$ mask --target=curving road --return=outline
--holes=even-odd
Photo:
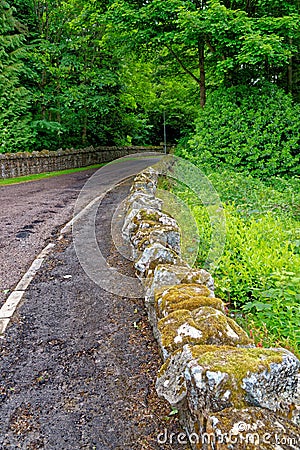
[[[154,386],[157,372],[161,364],[156,345],[149,326],[143,300],[122,295],[115,295],[98,286],[88,278],[78,260],[70,233],[66,233],[46,259],[29,287],[4,336],[0,341],[0,450],[39,450],[186,450],[187,446],[176,441],[182,431],[175,416],[169,416],[170,406],[157,397]],[[12,213],[2,214],[2,223],[10,222],[6,236],[13,245],[14,253],[10,253],[7,246],[8,257],[2,271],[12,280],[19,278],[12,273],[15,255],[20,273],[58,226],[70,218],[75,199],[86,179],[91,173],[81,173],[70,176],[6,188],[6,205],[13,201]],[[111,223],[118,206],[128,194],[132,182],[127,180],[105,195],[97,213],[95,224],[97,241],[109,263],[128,276],[134,277],[133,264],[121,256],[111,237]],[[131,163],[123,176],[130,175],[134,169]],[[25,192],[30,196],[27,202]]]
[[[83,186],[96,169],[79,172],[35,181],[0,187],[0,306],[7,297],[10,291],[17,283],[24,273],[29,267],[36,256],[44,247],[47,241],[53,237],[58,229],[71,218],[75,202]]]

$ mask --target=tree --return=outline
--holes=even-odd
[[[265,15],[259,18],[254,14],[254,10],[248,7],[249,1],[244,5],[245,10],[233,8],[238,6],[236,2],[222,2],[215,0],[169,0],[162,2],[158,0],[151,0],[141,6],[139,2],[129,1],[116,1],[111,8],[111,17],[124,42],[125,38],[135,50],[139,49],[143,52],[156,52],[163,48],[165,49],[165,62],[169,64],[172,59],[178,67],[174,72],[175,77],[181,71],[185,72],[199,87],[200,107],[204,106],[206,99],[206,72],[217,74],[209,81],[219,85],[224,84],[230,85],[255,81],[258,75],[267,79],[275,79],[274,73],[280,68],[288,66],[290,59],[297,51],[290,40],[290,36],[297,35],[299,28],[299,15],[295,13],[281,17]]]
[[[300,176],[300,158],[299,148],[300,142],[300,130],[299,125],[300,105],[293,103],[291,95],[286,94],[274,84],[265,84],[259,87],[239,86],[225,89],[221,88],[213,92],[209,98],[206,107],[200,111],[196,124],[196,131],[189,143],[188,157],[203,167],[207,164],[217,170],[224,167],[246,172],[266,180],[274,176]]]
[[[14,17],[13,10],[5,0],[0,0],[0,28],[1,32],[0,37],[0,152],[11,152],[28,150],[30,144],[34,139],[34,134],[30,128],[30,124],[31,116],[29,111],[31,98],[27,89],[21,86],[20,79],[26,72],[26,68],[24,64],[24,59],[26,55],[26,51],[24,47],[25,34],[25,28]]]
[[[106,39],[106,29],[108,25],[105,19],[106,2],[90,0],[73,0],[69,1],[57,0],[17,0],[25,6],[25,2],[29,10],[27,23],[29,31],[28,45],[32,78],[28,86],[34,97],[33,120],[32,125],[38,136],[38,148],[55,149],[68,146],[77,147],[94,144],[110,144],[123,142],[125,137],[136,124],[132,124],[127,115],[126,107],[122,102],[123,85],[120,76],[121,68],[119,59],[115,54],[115,50]]]

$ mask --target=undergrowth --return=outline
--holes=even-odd
[[[294,178],[290,181],[274,178],[267,183],[245,175],[228,170],[221,173],[211,172],[207,174],[223,203],[226,220],[226,242],[224,251],[213,274],[216,287],[216,294],[228,303],[231,313],[255,340],[258,346],[283,346],[292,350],[299,355],[300,351],[300,318],[299,314],[300,296],[298,289],[300,280],[300,233],[299,200],[300,186],[299,179]],[[201,242],[196,263],[200,267],[205,267],[206,258],[211,245],[212,230],[207,209],[192,191],[179,183],[172,183],[172,191],[189,205],[197,222]]]

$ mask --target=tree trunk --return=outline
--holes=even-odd
[[[200,105],[202,109],[205,106],[206,100],[206,94],[205,73],[205,67],[204,46],[204,42],[200,41],[198,43],[199,67],[199,71],[200,77],[199,83],[200,91]]]
[[[288,88],[288,92],[291,93],[293,92],[293,59],[291,56],[289,59],[288,69],[287,67]],[[290,39],[289,42],[292,47],[292,39]]]

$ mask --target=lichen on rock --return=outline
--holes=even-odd
[[[205,450],[227,450],[231,448],[235,450],[282,450],[294,450],[300,448],[300,439],[299,428],[288,420],[266,409],[260,408],[251,407],[242,409],[229,408],[209,416],[206,422],[206,427],[199,440]],[[190,428],[189,433],[195,432]]]
[[[147,209],[142,209],[134,216],[132,221],[137,225],[137,228],[140,228],[140,223],[148,224],[148,227],[155,226],[159,226],[164,225],[171,226],[175,229],[179,230],[178,224],[173,218],[166,214],[158,210],[149,209],[149,208]]]
[[[187,344],[196,345],[239,346],[248,346],[253,344],[245,332],[231,319],[227,317],[220,311],[208,306],[204,306],[192,311],[184,310],[178,310],[171,313],[164,318],[158,321],[159,343],[164,359],[165,359],[173,352]]]
[[[123,236],[127,241],[130,240],[133,235],[140,230],[154,229],[156,228],[158,229],[165,226],[170,227],[175,231],[181,232],[177,223],[174,219],[157,209],[151,208],[145,209],[133,209],[129,211],[125,219],[122,231]]]
[[[148,208],[159,210],[163,209],[162,208],[163,202],[159,199],[152,195],[140,193],[141,192],[135,192],[128,197],[127,196],[126,203],[127,210],[126,214],[126,218],[131,215],[130,214],[131,210],[150,209]]]
[[[157,185],[157,176],[153,177],[150,173],[142,172],[141,171],[134,179],[130,192],[136,192],[136,191],[153,194],[154,195],[156,191]]]
[[[180,246],[180,240],[181,238],[180,233],[177,228],[174,230],[173,226],[164,225],[156,226],[149,228],[143,227],[141,222],[140,228],[132,235],[130,240],[132,244],[133,248],[133,256],[135,260],[144,250],[148,245],[153,244],[157,242],[167,247],[169,247],[179,255],[180,255],[181,251]]]
[[[134,217],[138,214],[141,209],[139,206],[136,208],[130,208],[125,216],[124,223],[122,229],[122,235],[124,240],[130,243],[130,239],[132,234],[138,229],[139,224],[134,221],[133,222]],[[151,206],[148,206],[148,210],[152,210],[154,214],[157,211],[156,208],[151,208]]]
[[[146,281],[147,288],[145,300],[147,304],[151,303],[154,304],[154,291],[168,285],[168,287],[181,284],[197,284],[208,288],[210,297],[214,297],[214,282],[212,277],[205,269],[195,269],[190,267],[182,262],[176,265],[164,264],[158,265],[155,270],[153,275]]]
[[[188,403],[188,407],[192,415],[198,415],[221,411],[226,408],[233,407],[239,409],[251,406],[257,406],[271,410],[283,417],[290,418],[291,409],[294,411],[293,419],[296,424],[299,418],[297,409],[293,410],[295,403],[300,362],[292,353],[284,349],[242,348],[219,346],[185,345],[182,350],[172,354],[160,371],[156,385],[158,393],[174,405],[182,401],[185,395]],[[179,374],[184,374],[180,379]]]
[[[139,173],[135,176],[133,184],[146,180],[152,180],[150,181],[156,185],[157,185],[159,174],[159,173],[157,170],[150,166]]]
[[[159,243],[155,243],[146,247],[143,252],[141,256],[135,264],[136,272],[137,276],[142,280],[153,275],[155,268],[160,264],[181,264],[181,260],[180,256],[171,249],[166,247]]]
[[[236,436],[238,422],[249,423],[256,429],[259,425],[270,434],[282,429],[292,439],[298,432],[294,424],[300,424],[300,362],[293,354],[284,349],[268,349],[256,348],[243,330],[230,318],[225,315],[225,304],[214,296],[214,284],[212,276],[203,269],[192,269],[180,256],[180,231],[177,223],[172,217],[162,212],[162,201],[155,197],[159,172],[151,167],[136,176],[126,204],[127,212],[123,228],[123,236],[131,245],[138,277],[143,281],[146,289],[145,302],[154,333],[159,343],[164,358],[168,358],[159,373],[156,385],[157,393],[179,410],[179,417],[187,431],[198,434],[200,440],[211,432],[214,436],[222,434]],[[244,440],[240,443],[200,442],[192,445],[193,449],[215,450],[220,449],[251,450],[258,447]],[[287,444],[283,446],[259,442],[259,448],[264,450],[299,449],[299,433],[297,444]],[[174,162],[168,160],[160,165],[168,171]]]

